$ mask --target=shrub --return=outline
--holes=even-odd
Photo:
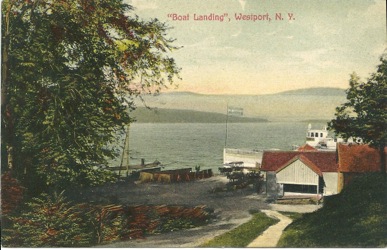
[[[195,227],[207,223],[212,212],[203,207],[163,206],[148,206],[144,205],[136,206],[108,205],[78,204],[74,205],[66,201],[62,192],[61,194],[52,196],[47,194],[43,194],[37,198],[33,198],[31,202],[27,203],[26,209],[22,211],[17,215],[9,217],[10,221],[10,226],[3,230],[2,239],[3,245],[7,247],[85,247],[95,245],[112,241],[142,238],[149,234],[167,232]]]
[[[3,245],[7,247],[73,247],[90,246],[93,242],[92,238],[92,233],[88,231],[87,219],[77,206],[73,206],[68,202],[66,202],[62,192],[61,194],[52,196],[45,194],[33,199],[27,205],[27,210],[18,216],[10,217],[12,224],[10,228],[3,230],[2,239]]]
[[[2,215],[6,215],[17,209],[23,199],[24,191],[25,191],[24,187],[22,187],[16,179],[12,178],[10,173],[6,171],[1,177],[1,209]]]

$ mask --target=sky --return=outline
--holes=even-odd
[[[376,69],[380,57],[386,48],[386,5],[385,0],[225,0],[124,0],[135,8],[134,13],[144,20],[156,18],[172,27],[167,36],[176,39],[174,44],[182,48],[170,54],[182,69],[181,74],[182,80],[177,81],[178,85],[177,91],[187,91],[205,94],[269,94],[303,88],[322,87],[349,88],[349,75],[355,72],[365,80]],[[241,15],[250,20],[237,20],[236,16]],[[218,20],[207,20],[212,18]]]

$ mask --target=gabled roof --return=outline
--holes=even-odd
[[[297,151],[304,151],[302,152],[310,151],[314,151],[312,152],[318,151],[317,149],[313,147],[308,144],[306,144],[302,146],[297,149]]]
[[[365,144],[360,145],[356,144],[338,144],[339,169],[340,172],[355,172],[359,173],[364,172],[375,172],[380,171],[380,165],[381,161],[379,151],[376,149],[369,146]]]
[[[289,161],[287,162],[278,169],[276,171],[277,173],[284,169],[294,162],[298,160],[299,160],[305,164],[307,166],[314,172],[320,176],[322,176],[322,172],[316,165],[303,155],[297,155]]]
[[[281,168],[285,167],[293,161],[298,159],[294,157],[300,157],[299,159],[312,168],[318,168],[322,172],[337,172],[338,167],[337,162],[336,152],[310,151],[305,152],[299,151],[264,151],[262,161],[261,170],[266,171],[276,171]]]

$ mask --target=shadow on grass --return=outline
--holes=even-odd
[[[226,233],[216,237],[208,242],[199,247],[234,247],[232,248],[239,247],[245,247],[266,230],[269,226],[276,224],[279,220],[271,218],[261,212],[253,213],[253,218],[249,221],[234,229]]]

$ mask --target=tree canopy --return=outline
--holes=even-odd
[[[380,59],[381,63],[377,67],[376,72],[371,74],[369,78],[364,82],[354,73],[350,76],[349,87],[346,92],[347,96],[347,102],[336,108],[335,118],[329,122],[329,127],[335,131],[335,133],[345,138],[354,137],[358,137],[362,139],[364,143],[367,143],[374,147],[379,149],[381,157],[381,171],[386,173],[386,162],[384,150],[387,142],[387,56],[385,53]]]
[[[133,8],[119,0],[7,0],[2,2],[2,133],[2,169],[9,170],[27,186],[65,187],[94,184],[103,181],[105,174],[95,167],[100,164],[106,164],[106,158],[114,157],[116,152],[112,146],[118,133],[131,121],[128,111],[135,109],[134,98],[144,93],[155,93],[173,83],[180,70],[169,53],[177,48],[173,44],[174,40],[167,37],[168,26],[156,19],[146,21],[133,14]]]

